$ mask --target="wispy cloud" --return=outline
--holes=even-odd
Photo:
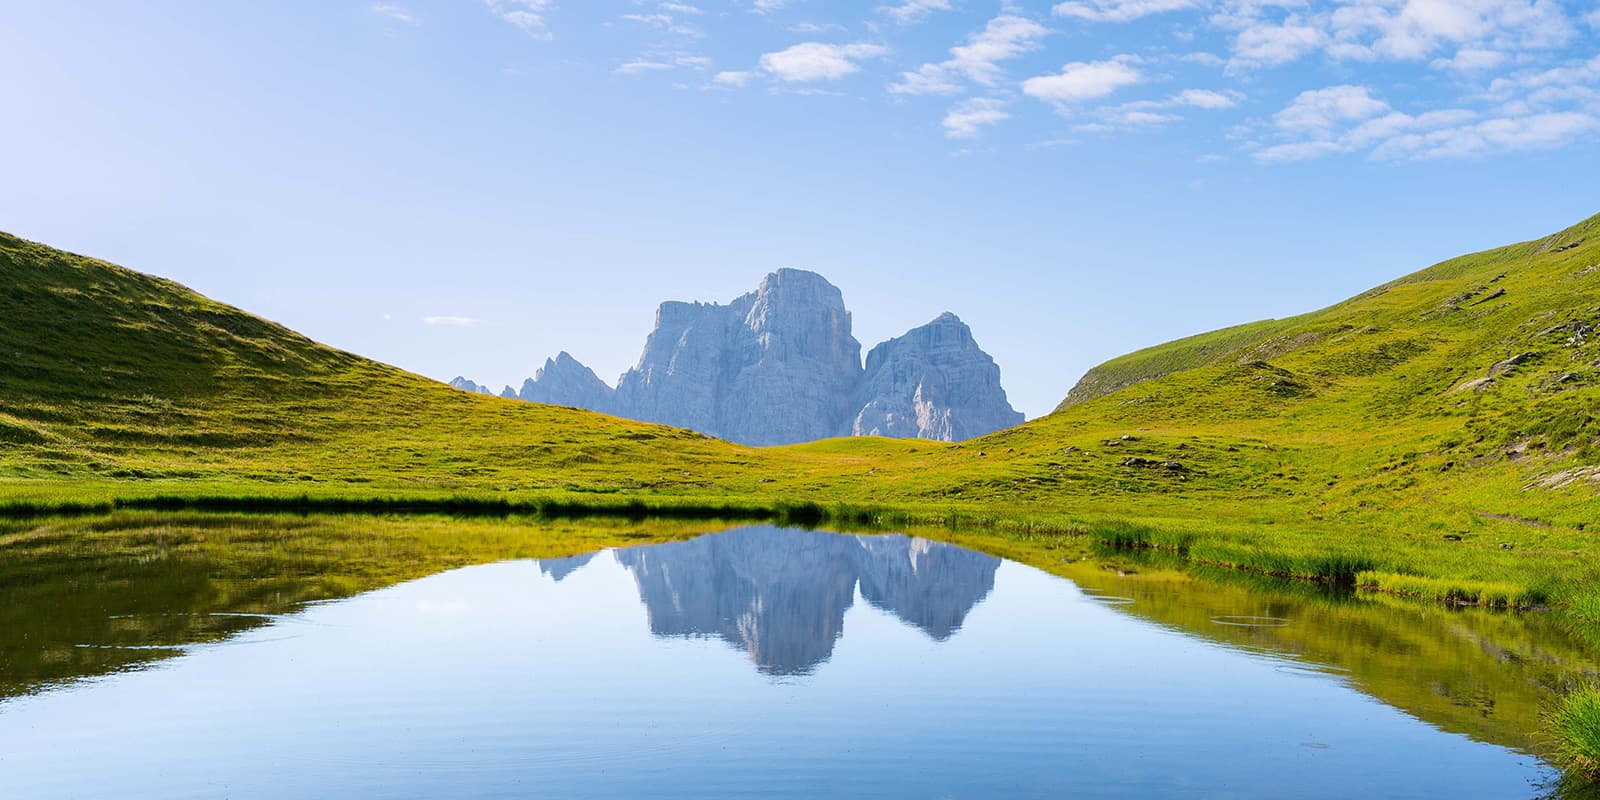
[[[712,84],[729,87],[744,87],[756,77],[756,73],[752,71],[723,71],[717,73],[712,79]]]
[[[889,92],[908,95],[957,94],[964,90],[964,82],[968,81],[987,86],[995,84],[1003,76],[999,62],[1013,59],[1038,49],[1049,30],[1027,18],[1006,14],[991,19],[983,30],[970,35],[964,43],[949,49],[950,58],[940,62],[924,64],[917,70],[902,73],[900,80],[890,86]]]
[[[555,6],[554,0],[485,0],[486,5],[495,16],[535,38],[550,39],[551,35],[545,17]]]
[[[613,70],[613,74],[624,75],[636,75],[654,71],[671,70],[674,65],[668,62],[652,61],[641,59],[636,59],[618,66]]]
[[[638,12],[622,14],[621,18],[626,21],[647,26],[664,32],[682,36],[703,37],[705,33],[696,26],[686,22],[681,17],[697,17],[704,14],[703,10],[695,6],[674,2],[658,2],[653,11],[642,13]]]
[[[973,98],[958,104],[950,109],[944,118],[942,124],[949,138],[968,139],[976,137],[983,128],[995,125],[1012,116],[1003,110],[1003,101],[991,98]]]
[[[836,80],[858,72],[860,61],[884,56],[889,52],[887,47],[873,43],[837,44],[809,42],[792,46],[784,50],[765,54],[760,57],[761,68],[778,79],[787,82],[805,82],[821,80]]]
[[[1198,7],[1201,0],[1089,0],[1089,2],[1062,2],[1053,7],[1053,14],[1057,16],[1078,18],[1098,22],[1126,22],[1152,15]]]
[[[1251,155],[1259,162],[1303,161],[1336,154],[1365,153],[1375,160],[1465,158],[1563,146],[1585,137],[1600,135],[1600,107],[1539,110],[1524,103],[1509,104],[1489,114],[1463,108],[1439,109],[1413,114],[1395,109],[1364,86],[1344,85],[1303,92],[1271,119],[1278,142],[1255,150]],[[1553,70],[1521,76],[1522,88],[1547,78]],[[1555,76],[1557,85],[1575,77],[1574,72]]]
[[[678,54],[670,55],[642,56],[620,65],[613,70],[614,74],[627,76],[683,68],[697,70],[707,70],[712,64],[712,59],[704,56]]]
[[[947,11],[951,9],[950,0],[905,0],[895,5],[880,6],[879,11],[903,25],[919,21],[938,11]]]
[[[390,3],[378,2],[369,6],[369,12],[377,16],[399,23],[415,27],[420,25],[418,18],[411,12],[402,6]]]
[[[426,316],[421,319],[426,324],[432,326],[455,327],[476,327],[481,321],[471,317],[442,315],[440,316]]]

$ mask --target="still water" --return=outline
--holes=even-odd
[[[162,625],[132,626],[151,640],[75,643],[75,651],[152,648],[161,656],[126,668],[31,687],[0,701],[0,798],[576,797],[1533,797],[1552,773],[1522,748],[1493,681],[1471,674],[1498,664],[1449,617],[1390,636],[1380,616],[1353,617],[1337,603],[1203,593],[1198,582],[1134,582],[1100,570],[1076,582],[956,546],[896,535],[866,536],[754,527],[579,556],[470,566],[279,614],[230,616],[225,601],[189,613],[240,626],[200,644],[159,640]],[[1538,666],[1506,665],[1508,687],[1534,683]],[[1395,610],[1406,621],[1433,612]]]

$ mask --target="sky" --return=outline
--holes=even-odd
[[[278,0],[267,2],[0,0],[0,230],[165,277],[336,346],[436,378],[519,385],[551,355],[566,349],[609,381],[636,362],[661,300],[731,301],[780,266],[817,270],[842,289],[864,349],[952,310],[998,362],[1012,403],[1031,417],[1049,412],[1088,367],[1134,349],[1222,326],[1313,310],[1453,255],[1544,236],[1600,211],[1600,6],[1590,0],[883,0]]]

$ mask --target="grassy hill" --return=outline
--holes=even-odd
[[[1317,312],[1192,337],[1113,360],[1086,374],[1055,414],[960,445],[853,438],[778,448],[748,448],[665,427],[460,392],[419,376],[330,348],[162,279],[0,235],[0,503],[58,504],[89,499],[154,497],[472,498],[511,502],[777,505],[808,500],[890,520],[982,522],[1024,533],[1094,528],[1108,542],[1170,549],[1202,562],[1302,577],[1349,580],[1408,594],[1510,602],[1589,596],[1566,588],[1595,578],[1594,509],[1600,476],[1600,216],[1544,239],[1453,259]],[[1600,597],[1570,602],[1593,604],[1579,615],[1600,622]]]

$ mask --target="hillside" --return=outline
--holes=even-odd
[[[513,476],[523,486],[609,485],[616,478],[615,463],[626,462],[639,471],[638,480],[664,485],[681,483],[683,465],[746,459],[749,451],[688,432],[558,407],[533,405],[463,392],[380,363],[322,346],[290,330],[199,295],[175,283],[0,234],[0,385],[0,477],[15,479],[217,480],[274,483],[424,484],[438,487],[494,485]]]

